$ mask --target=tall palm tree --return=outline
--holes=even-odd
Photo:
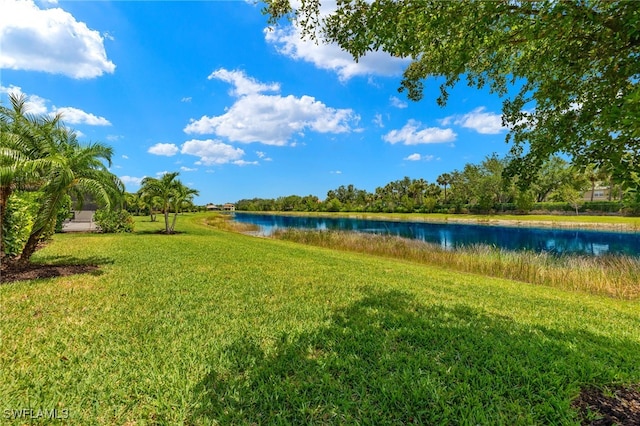
[[[594,200],[594,196],[596,184],[598,182],[600,175],[599,170],[594,165],[590,165],[586,168],[585,172],[585,176],[591,183],[591,192],[590,201],[593,202]]]
[[[165,221],[165,233],[170,234],[171,232],[169,221],[169,212],[171,205],[171,201],[175,193],[181,184],[179,180],[176,179],[180,172],[173,172],[171,173],[165,173],[160,179],[149,177],[144,178],[141,183],[141,192],[148,198],[158,197],[160,199]]]
[[[438,184],[443,186],[444,188],[444,203],[442,204],[446,204],[447,200],[447,185],[450,184],[451,180],[451,175],[448,173],[444,173],[439,176],[438,176],[436,180]]]
[[[103,161],[110,165],[114,149],[98,142],[83,146],[77,141],[75,132],[61,126],[52,132],[46,143],[42,145],[42,154],[46,156],[50,163],[42,178],[42,185],[38,188],[42,193],[41,204],[36,215],[31,233],[20,256],[19,262],[23,264],[29,261],[42,237],[55,226],[56,218],[58,211],[65,201],[66,195],[73,195],[81,204],[85,195],[92,195],[95,200],[109,208],[120,200],[124,191],[124,185],[117,177],[109,172]]]
[[[174,211],[174,215],[171,227],[170,228],[170,232],[173,233],[175,229],[175,226],[178,214],[180,213],[185,206],[191,204],[193,197],[199,195],[199,191],[189,188],[177,180],[178,184],[171,200],[172,207]]]

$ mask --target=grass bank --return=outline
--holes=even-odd
[[[350,251],[413,261],[489,276],[517,280],[532,284],[551,286],[567,290],[575,290],[625,299],[635,299],[640,297],[640,259],[628,256],[613,256],[593,257],[583,256],[559,257],[546,253],[508,251],[484,245],[480,245],[462,249],[448,250],[436,244],[394,236],[376,235],[354,232],[306,230],[302,229],[281,229],[272,234],[274,238],[333,249]]]
[[[177,236],[154,233],[162,226],[139,219],[136,235],[60,234],[33,260],[50,263],[89,263],[101,265],[99,271],[90,274],[0,285],[0,393],[1,409],[67,410],[70,424],[433,424],[489,424],[493,425],[578,424],[579,418],[571,402],[583,388],[640,383],[640,303],[451,271],[417,263],[258,238],[206,228],[201,215],[180,217]]]

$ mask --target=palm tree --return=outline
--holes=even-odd
[[[109,172],[103,161],[104,159],[110,166],[113,149],[106,145],[99,143],[94,143],[84,146],[79,144],[73,131],[63,127],[59,127],[53,130],[42,147],[42,154],[46,155],[50,165],[42,177],[42,185],[38,188],[42,193],[41,204],[36,215],[31,233],[20,256],[19,263],[27,263],[36,249],[41,237],[51,230],[55,225],[57,213],[65,201],[67,195],[72,195],[81,204],[85,195],[92,195],[94,199],[108,208],[120,200],[124,191],[124,185],[117,177]]]
[[[178,179],[176,179],[180,172],[174,172],[172,173],[165,173],[160,179],[149,177],[143,178],[141,185],[141,192],[148,198],[158,197],[164,215],[165,223],[165,233],[170,234],[171,230],[169,224],[169,210],[171,205],[171,201],[175,193],[181,184]]]
[[[446,204],[447,200],[447,186],[451,181],[451,175],[448,173],[444,173],[439,176],[438,176],[436,180],[438,184],[444,186],[444,203],[442,204]]]
[[[174,213],[172,224],[170,228],[170,232],[173,233],[175,229],[176,220],[178,215],[186,205],[191,205],[193,197],[199,195],[199,191],[189,188],[177,181],[178,185],[172,197],[171,202]]]
[[[137,195],[139,194],[126,192],[124,195],[124,209],[132,213],[134,209],[138,209],[138,202],[139,196]]]
[[[58,212],[67,200],[67,195],[74,195],[77,200],[82,201],[84,194],[90,194],[108,206],[117,199],[123,190],[123,186],[119,179],[108,171],[102,160],[110,161],[112,154],[112,148],[97,143],[87,146],[80,146],[73,131],[63,126],[58,115],[53,117],[32,115],[27,112],[25,97],[10,94],[11,107],[0,106],[0,224],[4,222],[4,213],[9,196],[16,189],[40,192],[40,202],[29,237],[18,259],[19,264],[27,263],[43,237],[54,229]],[[0,235],[1,251],[4,255],[4,237]]]
[[[7,107],[0,105],[0,258],[4,256],[5,250],[5,237],[2,233],[2,225],[5,219],[5,212],[9,198],[14,190],[34,190],[41,184],[43,174],[51,165],[51,161],[44,148],[44,143],[50,139],[50,135],[60,127],[60,117],[41,117],[29,114],[26,105],[26,98],[22,95],[9,94],[11,106]]]
[[[165,222],[165,233],[169,234],[174,233],[177,216],[182,210],[184,206],[192,200],[193,196],[199,195],[199,191],[187,187],[180,182],[177,178],[179,172],[165,173],[160,179],[148,177],[144,178],[141,184],[141,188],[139,192],[142,198],[148,202],[153,216],[154,202],[163,211]],[[172,208],[174,212],[174,217],[170,226],[169,224],[169,213]]]
[[[590,165],[586,168],[585,172],[585,176],[591,183],[591,193],[590,200],[592,203],[594,199],[595,187],[600,175],[598,170],[594,165]]]

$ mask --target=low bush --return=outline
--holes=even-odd
[[[114,211],[101,209],[94,214],[94,220],[99,231],[103,233],[118,233],[133,232],[134,228],[134,221],[130,213],[123,209]]]
[[[29,237],[38,209],[38,194],[34,192],[15,192],[9,197],[6,208],[2,230],[3,238],[5,246],[5,255],[12,257],[20,254]]]
[[[612,213],[616,213],[620,211],[623,206],[622,202],[618,201],[587,201],[582,205],[581,211],[590,212]]]

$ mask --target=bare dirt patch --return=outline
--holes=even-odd
[[[29,264],[22,267],[15,265],[3,265],[0,268],[0,283],[5,283],[43,278],[48,278],[68,276],[73,275],[93,272],[98,270],[98,266],[94,265],[51,265]]]
[[[573,406],[578,409],[582,420],[581,423],[584,426],[607,426],[611,425],[630,426],[636,426],[640,425],[640,385],[636,386],[620,387],[606,391],[598,389],[587,389],[582,391],[577,399],[573,401]]]

